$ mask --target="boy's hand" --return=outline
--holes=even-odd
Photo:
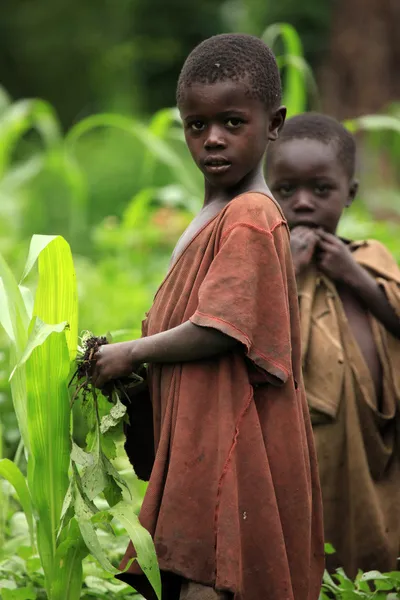
[[[105,384],[111,380],[118,379],[130,375],[138,366],[133,359],[133,342],[122,342],[117,343],[102,345],[94,356],[96,362],[92,374],[92,382],[95,387],[102,388]]]
[[[318,244],[317,263],[320,270],[332,280],[352,285],[354,278],[361,267],[357,263],[348,247],[344,242],[334,235],[326,232],[322,230],[318,230]]]
[[[310,263],[314,254],[315,249],[318,242],[319,238],[315,230],[311,228],[303,226],[299,226],[294,228],[291,232],[290,242],[293,261],[295,268],[296,275],[299,275]]]

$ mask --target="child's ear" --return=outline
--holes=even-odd
[[[349,207],[353,202],[357,194],[359,186],[359,184],[358,180],[353,180],[350,184],[348,198],[346,203],[346,207]]]
[[[275,111],[271,115],[269,125],[268,138],[270,141],[274,141],[279,137],[279,132],[282,128],[284,124],[286,116],[287,110],[285,106],[281,106]]]

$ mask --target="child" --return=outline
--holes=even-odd
[[[189,149],[205,180],[205,205],[178,242],[173,254],[170,270],[157,293],[145,323],[143,339],[103,347],[97,358],[94,383],[101,388],[108,380],[128,374],[140,364],[148,363],[153,414],[156,457],[139,518],[154,538],[164,585],[164,599],[207,600],[314,600],[318,598],[323,566],[323,551],[320,495],[311,426],[301,376],[297,293],[286,223],[266,184],[261,169],[268,140],[276,140],[286,114],[280,105],[281,91],[278,69],[273,54],[259,39],[245,35],[220,35],[204,41],[188,56],[178,81],[177,100]],[[155,597],[146,587],[135,562],[124,577],[147,598]],[[122,565],[126,565],[135,552],[130,545]]]
[[[284,212],[291,230],[291,245],[298,283],[301,321],[303,374],[316,444],[324,507],[325,539],[335,547],[337,553],[328,558],[329,569],[343,567],[348,575],[355,576],[358,570],[394,570],[400,551],[400,443],[399,435],[400,415],[400,272],[395,261],[382,244],[373,240],[353,242],[339,238],[336,229],[344,209],[352,203],[358,186],[354,179],[355,159],[355,142],[351,134],[339,123],[330,117],[311,113],[294,117],[286,123],[278,141],[267,154],[267,174],[270,185]]]

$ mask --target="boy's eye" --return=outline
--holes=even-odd
[[[314,192],[317,196],[324,197],[328,196],[332,189],[331,185],[326,184],[322,183],[320,184],[315,184],[314,188]]]
[[[225,121],[225,125],[229,128],[232,129],[236,129],[242,125],[243,124],[243,120],[238,117],[231,117]]]
[[[295,186],[291,184],[282,184],[274,188],[274,190],[277,194],[283,198],[288,198],[294,194],[295,190]]]
[[[192,130],[198,132],[203,131],[205,128],[205,124],[204,122],[200,120],[195,120],[197,121],[194,121],[189,125]]]

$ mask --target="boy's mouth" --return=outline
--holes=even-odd
[[[203,162],[205,170],[210,173],[223,173],[230,169],[231,163],[225,157],[219,156],[208,156]]]

